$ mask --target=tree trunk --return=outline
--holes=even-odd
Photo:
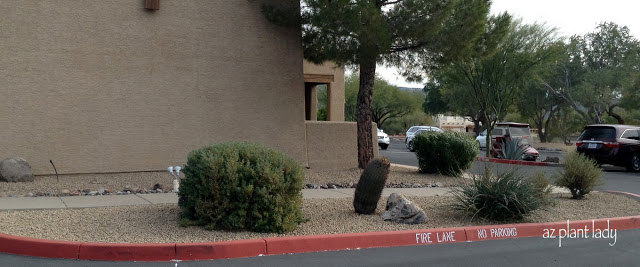
[[[360,80],[359,89],[357,97],[357,133],[358,155],[358,166],[363,169],[373,157],[372,126],[372,115],[371,108],[373,88],[375,79],[376,64],[375,60],[364,63],[360,63]]]
[[[476,136],[478,136],[482,130],[480,124],[480,120],[473,118],[472,119],[472,120],[474,124],[474,131]]]
[[[494,128],[490,121],[488,120],[488,116],[483,115],[483,118],[485,118],[483,122],[484,125],[486,125],[485,128],[487,131],[485,143],[485,148],[486,146],[485,153],[485,157],[489,158],[491,157],[491,153],[492,147],[490,146],[494,145],[491,143],[492,135],[493,128]]]
[[[614,108],[618,106],[616,105],[611,105],[607,111],[608,115],[616,119],[618,124],[625,124],[625,122],[623,118],[618,114],[614,112],[613,111]]]

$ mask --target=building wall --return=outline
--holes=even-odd
[[[306,136],[308,151],[308,157],[309,167],[313,169],[343,169],[358,168],[357,130],[356,122],[312,121],[306,121]],[[377,125],[373,122],[372,129],[372,140],[374,147],[374,158],[379,156],[379,152],[377,140]]]
[[[184,164],[188,153],[192,150],[211,143],[234,140],[252,140],[284,152],[306,166],[302,54],[299,31],[277,27],[266,21],[260,12],[260,1],[232,0],[162,0],[158,11],[148,11],[143,8],[144,1],[122,0],[101,1],[41,0],[37,1],[0,1],[0,124],[0,158],[19,156],[27,159],[36,174],[54,173],[48,160],[53,160],[59,173],[85,173],[162,170],[170,165]],[[287,0],[297,6],[298,0]]]

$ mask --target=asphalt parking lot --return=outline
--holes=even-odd
[[[605,165],[601,168],[603,169],[602,179],[603,185],[596,187],[596,190],[607,191],[622,191],[636,194],[640,194],[640,173],[627,172],[623,167]],[[392,163],[415,166],[419,166],[415,153],[409,151],[404,144],[404,140],[396,140],[392,139],[389,147],[385,150],[379,149],[380,156],[384,156]],[[559,167],[530,166],[516,165],[498,164],[475,161],[472,166],[467,172],[474,174],[481,174],[484,170],[485,166],[491,165],[496,172],[512,168],[516,168],[527,174],[533,174],[537,172],[542,172],[551,177],[563,169]],[[554,156],[562,159],[566,154],[566,152],[552,151],[540,151],[540,156],[538,161],[542,160],[548,156]],[[484,156],[484,150],[478,152],[480,156]]]
[[[404,139],[400,140],[391,138],[389,147],[385,150],[379,149],[380,155],[394,160],[391,160],[392,163],[402,164],[416,166],[418,165],[417,160],[415,157],[415,154],[407,149],[404,143]],[[560,151],[539,150],[540,155],[537,161],[541,161],[548,157],[558,157],[561,161],[568,152]],[[485,156],[485,150],[478,150],[478,156]]]

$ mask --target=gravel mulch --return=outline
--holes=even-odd
[[[179,242],[206,242],[271,237],[284,235],[255,233],[242,231],[208,231],[198,227],[181,228],[176,222],[180,211],[176,204],[152,205],[62,210],[0,211],[0,231],[9,234],[46,239],[92,242],[152,243]],[[468,216],[452,210],[449,205],[453,199],[450,195],[427,197],[414,197],[410,199],[424,209],[428,218],[427,223],[420,225],[405,225],[382,221],[380,215],[384,209],[385,199],[380,200],[376,215],[358,215],[353,212],[352,198],[331,199],[304,199],[302,208],[304,216],[310,220],[296,230],[285,235],[325,234],[434,228],[492,224],[497,222],[471,221]],[[11,195],[20,196],[30,193],[40,192],[81,191],[85,189],[96,191],[102,188],[116,192],[125,187],[136,188],[149,188],[156,184],[171,186],[172,178],[167,172],[140,172],[132,173],[76,175],[61,175],[58,182],[55,176],[38,176],[32,183],[0,183],[0,195],[4,197]],[[558,204],[545,210],[537,211],[525,218],[523,222],[542,222],[591,219],[638,215],[640,211],[640,203],[625,196],[603,193],[591,193],[582,201],[568,199],[569,195],[555,195]],[[389,179],[390,184],[438,184],[442,186],[454,186],[461,183],[460,179],[443,176],[418,174],[416,170],[393,166]],[[343,171],[328,171],[306,170],[305,183],[314,184],[336,183],[340,184],[357,183],[361,171],[354,169]]]
[[[353,211],[351,198],[328,199],[305,199],[302,208],[304,216],[310,220],[300,225],[297,230],[283,235],[257,233],[242,231],[207,231],[200,227],[180,227],[177,222],[180,209],[174,204],[62,210],[10,211],[0,212],[0,228],[3,233],[45,239],[92,242],[129,243],[207,242],[298,235],[326,234],[454,227],[493,224],[503,224],[497,222],[471,221],[467,215],[452,210],[448,207],[453,199],[450,195],[449,196],[413,197],[410,199],[423,208],[428,218],[427,223],[419,225],[406,225],[383,221],[380,216],[384,208],[385,201],[381,200],[375,215],[357,215]],[[543,222],[592,219],[636,215],[640,214],[640,203],[628,197],[606,193],[591,193],[583,200],[570,200],[568,194],[558,194],[554,196],[557,204],[545,210],[539,210],[526,217],[523,222]]]

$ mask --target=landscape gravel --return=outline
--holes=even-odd
[[[380,214],[384,211],[385,199],[380,201],[375,215],[359,215],[354,213],[351,198],[324,199],[304,199],[302,208],[303,214],[309,221],[300,225],[297,230],[284,234],[270,234],[241,231],[209,231],[195,226],[183,228],[178,225],[177,221],[180,210],[175,204],[55,210],[8,211],[0,212],[0,228],[2,232],[14,235],[46,239],[88,242],[129,243],[208,242],[282,236],[328,234],[434,228],[492,224],[499,222],[471,221],[467,215],[451,210],[449,206],[453,198],[449,196],[435,196],[431,197],[410,197],[410,200],[422,207],[427,216],[427,224],[407,225],[383,221]],[[555,195],[558,204],[546,210],[535,211],[522,222],[542,222],[593,219],[636,215],[640,214],[640,203],[627,197],[608,193],[594,193],[588,195],[585,200],[570,200],[568,194]]]
[[[428,197],[408,197],[423,209],[427,216],[427,224],[407,225],[383,221],[380,216],[384,210],[385,198],[381,199],[375,215],[358,215],[353,212],[352,198],[322,199],[304,199],[302,209],[304,215],[309,221],[300,225],[298,229],[285,235],[257,233],[242,231],[208,231],[198,227],[179,227],[177,221],[180,210],[176,204],[170,204],[79,209],[14,211],[0,211],[0,231],[9,234],[46,239],[91,242],[131,243],[206,242],[296,235],[325,234],[416,229],[492,224],[497,222],[471,221],[468,216],[452,210],[449,205],[454,198],[449,195]],[[151,188],[158,183],[168,188],[173,178],[166,172],[138,172],[134,173],[61,175],[58,182],[56,176],[37,176],[33,183],[0,183],[0,193],[5,197],[10,195],[23,196],[29,193],[53,192],[58,195],[63,189],[72,192],[87,190],[91,191],[110,190],[115,192],[124,188]],[[527,216],[523,222],[544,222],[603,218],[640,215],[640,203],[628,197],[606,193],[591,193],[583,200],[570,200],[568,194],[555,195],[558,204]],[[418,174],[415,169],[393,166],[388,183],[407,184],[439,184],[443,186],[454,186],[462,183],[461,179],[443,176]],[[361,171],[356,169],[344,171],[325,171],[305,170],[305,183],[314,184],[341,183],[357,183]]]

